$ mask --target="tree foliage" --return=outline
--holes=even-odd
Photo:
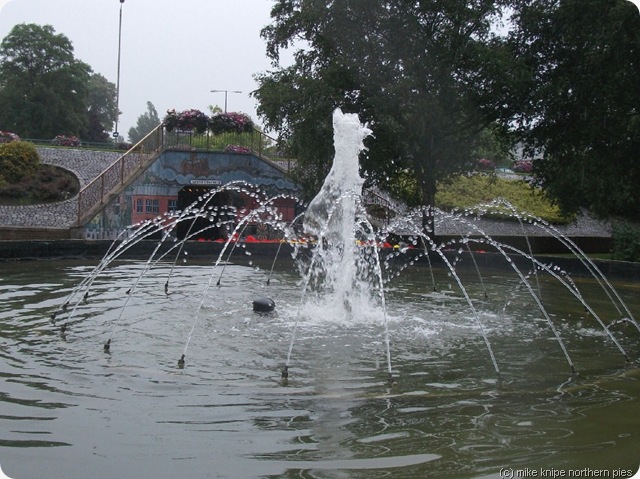
[[[277,130],[300,162],[300,176],[312,195],[329,169],[331,154],[331,111],[336,107],[355,113],[373,129],[375,137],[367,139],[368,153],[361,163],[382,186],[415,185],[418,196],[408,195],[416,203],[432,204],[437,182],[471,166],[478,155],[486,156],[487,147],[504,158],[502,145],[517,139],[545,156],[534,164],[540,183],[567,213],[584,206],[601,215],[640,216],[640,71],[640,17],[635,6],[625,0],[470,0],[380,0],[277,0],[272,11],[272,23],[262,31],[275,69],[257,76],[259,113],[268,129]],[[284,68],[277,67],[281,50],[296,47],[293,64]],[[496,34],[495,25],[510,12],[507,33]],[[518,135],[505,137],[506,130]]]
[[[95,139],[101,136],[109,126],[109,117],[113,115],[112,98],[112,86],[101,76],[91,76],[92,70],[87,64],[74,58],[73,47],[69,39],[64,34],[57,34],[50,25],[20,24],[13,27],[0,46],[0,128],[14,131],[27,138],[52,138],[59,134],[79,136],[84,133]]]
[[[86,106],[87,116],[87,125],[80,133],[81,137],[86,141],[105,142],[110,140],[108,132],[113,129],[113,125],[117,117],[116,96],[116,85],[108,81],[102,74],[95,73],[90,76],[88,85],[88,94]]]
[[[640,93],[640,16],[636,7],[626,0],[519,1],[514,13],[514,28],[509,41],[519,65],[511,70],[511,96],[508,100],[519,113],[510,120],[527,144],[544,152],[544,160],[534,161],[534,169],[543,187],[569,212],[584,206],[601,216],[618,215],[640,219]]]
[[[137,121],[135,126],[130,128],[128,132],[129,141],[135,144],[141,140],[150,132],[160,124],[161,122],[156,109],[152,102],[147,101],[147,111],[138,117]]]
[[[281,50],[302,41],[303,48],[296,51],[294,65],[258,75],[259,89],[254,93],[260,103],[258,111],[269,128],[279,131],[301,161],[307,176],[307,186],[317,186],[329,167],[331,152],[331,111],[339,105],[344,111],[358,113],[362,121],[369,122],[375,135],[367,141],[369,152],[362,162],[366,170],[382,184],[391,184],[409,169],[419,186],[421,204],[433,204],[437,181],[454,173],[471,167],[473,152],[477,148],[480,133],[498,117],[499,110],[486,99],[496,84],[491,78],[506,53],[503,43],[491,33],[491,21],[498,16],[506,2],[477,0],[471,2],[462,0],[432,1],[387,0],[375,2],[356,0],[315,1],[311,0],[278,0],[272,11],[273,23],[263,30],[268,53],[276,63]]]

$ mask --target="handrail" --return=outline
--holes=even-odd
[[[233,132],[223,133],[214,135],[208,132],[202,133],[191,131],[174,130],[170,132],[165,132],[165,149],[186,149],[195,151],[245,153],[251,153],[262,160],[270,163],[277,168],[286,173],[290,171],[295,163],[293,159],[282,156],[277,147],[278,141],[255,127],[249,132],[239,133]]]
[[[250,153],[271,164],[285,173],[290,171],[295,160],[288,158],[281,158],[277,151],[277,141],[255,127],[250,133],[225,133],[214,135],[208,133],[198,134],[191,131],[178,131],[166,132],[161,123],[92,181],[82,188],[78,194],[78,203],[77,226],[81,226],[84,221],[102,205],[109,201],[110,197],[126,185],[134,174],[138,174],[142,168],[147,166],[164,151],[174,149],[178,150],[213,151],[237,153]]]
[[[22,141],[29,142],[39,147],[61,149],[77,149],[114,151],[125,151],[131,148],[131,146],[126,147],[127,143],[100,142],[80,141],[79,144],[73,145],[58,145],[51,142],[53,141],[49,139],[29,138],[22,138]]]
[[[407,210],[407,206],[403,203],[394,199],[385,191],[376,186],[371,186],[364,189],[362,195],[366,203],[380,205],[397,214],[404,214]]]
[[[78,194],[78,203],[77,226],[81,226],[83,221],[95,210],[106,202],[107,198],[120,188],[124,186],[129,179],[147,164],[156,158],[163,149],[163,142],[164,130],[161,123],[129,150],[121,156],[97,177],[81,189]]]
[[[288,156],[282,156],[281,152],[278,151],[275,155],[267,155],[264,145],[277,145],[278,141],[260,130],[254,127],[254,131],[258,133],[260,141],[258,151],[254,151],[254,152],[258,158],[269,161],[278,167],[286,173],[290,172],[297,160],[291,158]]]

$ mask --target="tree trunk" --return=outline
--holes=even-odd
[[[414,160],[415,170],[421,191],[423,211],[422,220],[422,229],[423,233],[435,240],[435,225],[433,209],[435,205],[436,183],[435,161],[433,147],[433,135],[426,145],[421,145],[422,156],[421,160]]]

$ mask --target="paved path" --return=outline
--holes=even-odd
[[[0,206],[0,227],[21,228],[37,228],[68,229],[76,225],[78,207],[77,196],[65,201],[39,205],[17,206]],[[42,148],[38,148],[42,163],[62,167],[72,172],[78,177],[81,188],[89,183],[122,155],[120,152],[110,152],[79,149]]]
[[[502,221],[484,218],[476,221],[472,218],[468,218],[469,222],[490,236],[522,236],[524,231],[529,236],[554,236],[550,232],[539,224],[524,222],[522,227],[518,221]],[[578,216],[573,223],[566,225],[552,225],[551,227],[561,234],[568,237],[611,237],[612,228],[610,223],[598,220],[585,213]],[[444,217],[440,217],[437,222],[436,229],[441,234],[454,235],[458,234],[462,235],[469,234],[470,227],[459,220],[454,220]]]
[[[75,226],[77,219],[77,197],[66,201],[48,204],[23,206],[0,206],[0,227],[68,229]],[[117,160],[123,154],[118,152],[109,152],[80,149],[38,148],[42,163],[59,166],[71,171],[79,178],[81,188],[99,176],[101,172]],[[582,214],[573,224],[555,227],[559,232],[566,236],[611,237],[611,225]],[[489,235],[522,235],[523,229],[517,221],[502,221],[483,219],[478,222],[468,219]],[[438,233],[447,235],[468,234],[470,229],[460,221],[440,216],[437,222]],[[548,232],[536,225],[524,224],[528,236],[549,236]]]

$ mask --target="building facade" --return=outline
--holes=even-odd
[[[217,208],[226,208],[233,213],[237,222],[260,205],[263,199],[268,199],[270,206],[276,209],[283,221],[293,221],[298,211],[299,198],[302,194],[301,187],[292,181],[278,165],[249,153],[185,151],[168,149],[162,152],[158,159],[131,183],[85,226],[85,237],[89,239],[112,239],[146,222],[174,216],[191,205],[197,207],[203,196],[216,195],[215,204]],[[252,233],[259,232],[261,237],[267,237],[271,234],[256,222],[247,230]],[[209,231],[199,239],[214,239],[226,233],[221,231]]]

